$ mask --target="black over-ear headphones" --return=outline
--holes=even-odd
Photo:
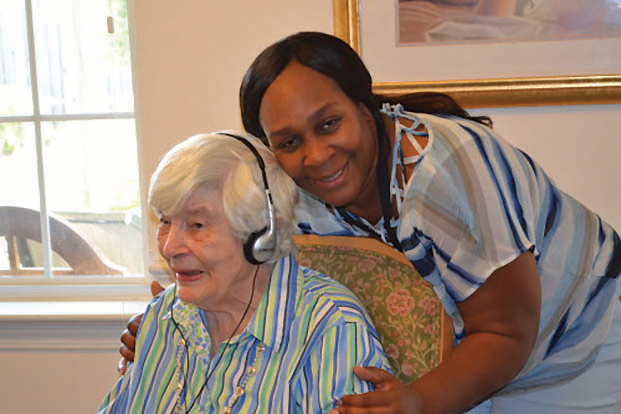
[[[256,148],[246,139],[241,136],[225,132],[219,132],[218,135],[225,135],[236,139],[245,145],[254,155],[260,168],[263,180],[268,212],[268,226],[251,234],[243,245],[244,254],[247,260],[253,264],[261,264],[269,260],[274,257],[276,250],[277,235],[276,232],[276,216],[272,198],[267,179],[265,163]]]

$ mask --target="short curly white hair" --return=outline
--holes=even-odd
[[[299,198],[296,184],[280,167],[274,155],[260,140],[249,134],[233,131],[223,131],[207,134],[195,135],[178,144],[165,154],[151,178],[149,193],[149,203],[158,215],[174,215],[178,213],[194,190],[204,184],[214,185],[221,189],[224,213],[235,234],[240,240],[245,241],[251,234],[268,226],[268,210],[263,179],[259,165],[255,156],[243,143],[225,133],[241,136],[251,143],[259,153],[265,165],[265,171],[276,214],[277,226],[277,247],[272,262],[292,252],[295,248],[292,236],[294,224],[294,210]]]

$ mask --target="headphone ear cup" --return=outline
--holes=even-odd
[[[244,255],[248,262],[252,264],[258,265],[264,263],[264,261],[257,260],[255,256],[255,252],[257,240],[266,233],[267,228],[251,233],[248,238],[243,245],[243,249]]]

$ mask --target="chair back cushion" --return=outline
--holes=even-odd
[[[430,284],[421,277],[402,253],[374,239],[354,237],[304,235],[295,237],[298,248],[298,261],[301,265],[323,273],[337,280],[349,288],[361,301],[367,310],[376,328],[395,375],[404,382],[411,382],[438,365],[452,347],[452,330],[450,322]]]

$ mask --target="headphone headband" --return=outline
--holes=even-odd
[[[276,232],[276,216],[271,193],[268,183],[265,163],[258,151],[247,139],[239,135],[226,132],[219,132],[218,135],[225,135],[235,139],[244,144],[251,152],[255,157],[259,166],[263,180],[268,212],[268,226],[258,231],[252,233],[243,245],[245,257],[251,264],[261,264],[273,258],[276,252],[277,235]]]

